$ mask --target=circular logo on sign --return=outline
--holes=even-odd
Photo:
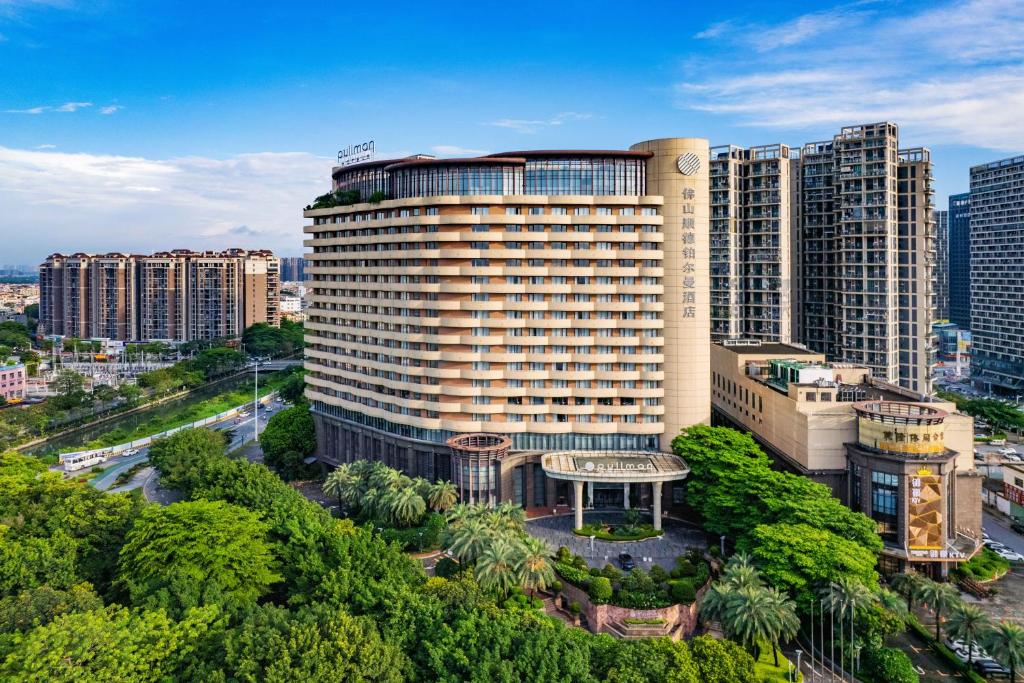
[[[595,468],[595,464],[591,461],[587,461],[584,466],[585,471],[593,471]]]
[[[677,168],[681,174],[688,176],[692,175],[700,169],[700,159],[695,153],[688,153],[678,156],[676,163]]]

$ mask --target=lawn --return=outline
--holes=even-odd
[[[790,670],[793,666],[780,650],[778,655],[779,667],[775,667],[772,649],[770,644],[762,644],[759,660],[755,661],[755,670],[756,680],[766,683],[780,683],[793,681]],[[802,673],[797,676],[796,681],[804,681]]]

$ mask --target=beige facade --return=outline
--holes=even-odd
[[[955,404],[944,401],[921,401],[917,393],[873,378],[871,368],[845,363],[825,363],[825,356],[798,346],[754,342],[711,345],[712,397],[715,421],[749,431],[781,465],[830,486],[834,494],[853,508],[876,517],[869,488],[891,481],[891,494],[898,503],[882,534],[890,556],[900,561],[961,560],[976,551],[981,528],[980,477],[973,467],[973,418],[956,412]],[[907,539],[913,525],[908,520],[913,509],[911,491],[914,476],[926,470],[941,479],[940,494],[953,499],[952,517],[944,520],[941,532],[951,545],[937,550],[936,557],[920,555],[921,548],[911,548]]]
[[[167,340],[174,341],[239,337],[246,327],[256,322],[279,324],[279,299],[278,258],[268,251],[231,250],[223,252],[196,252],[177,250],[146,256],[115,254],[100,255],[78,254],[68,257],[58,254],[51,255],[40,267],[41,290],[40,325],[43,333],[84,338],[107,338],[123,341]]]
[[[435,160],[419,156],[334,170],[335,189],[385,192],[391,200],[306,210],[308,305],[306,360],[308,394],[316,416],[322,457],[331,463],[366,457],[396,463],[412,473],[441,478],[451,475],[447,439],[460,434],[486,433],[508,435],[513,449],[496,474],[477,473],[473,481],[492,481],[499,498],[508,499],[509,467],[532,467],[543,482],[538,453],[548,450],[664,450],[683,426],[709,421],[708,346],[709,337],[707,141],[689,138],[648,141],[625,151],[558,151],[518,152],[464,160]],[[520,492],[545,490],[532,475]]]

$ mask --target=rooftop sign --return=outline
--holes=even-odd
[[[373,139],[365,142],[358,143],[338,151],[338,155],[337,160],[339,165],[346,166],[358,163],[373,160],[375,152]]]

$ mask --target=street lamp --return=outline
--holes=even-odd
[[[725,543],[726,535],[722,534],[720,537],[720,545],[721,555],[724,560],[724,558],[726,553],[725,548]]]
[[[802,652],[800,649],[796,649],[795,652],[797,656],[797,661],[795,674],[793,680],[795,681],[799,680],[800,672],[801,670]]]

